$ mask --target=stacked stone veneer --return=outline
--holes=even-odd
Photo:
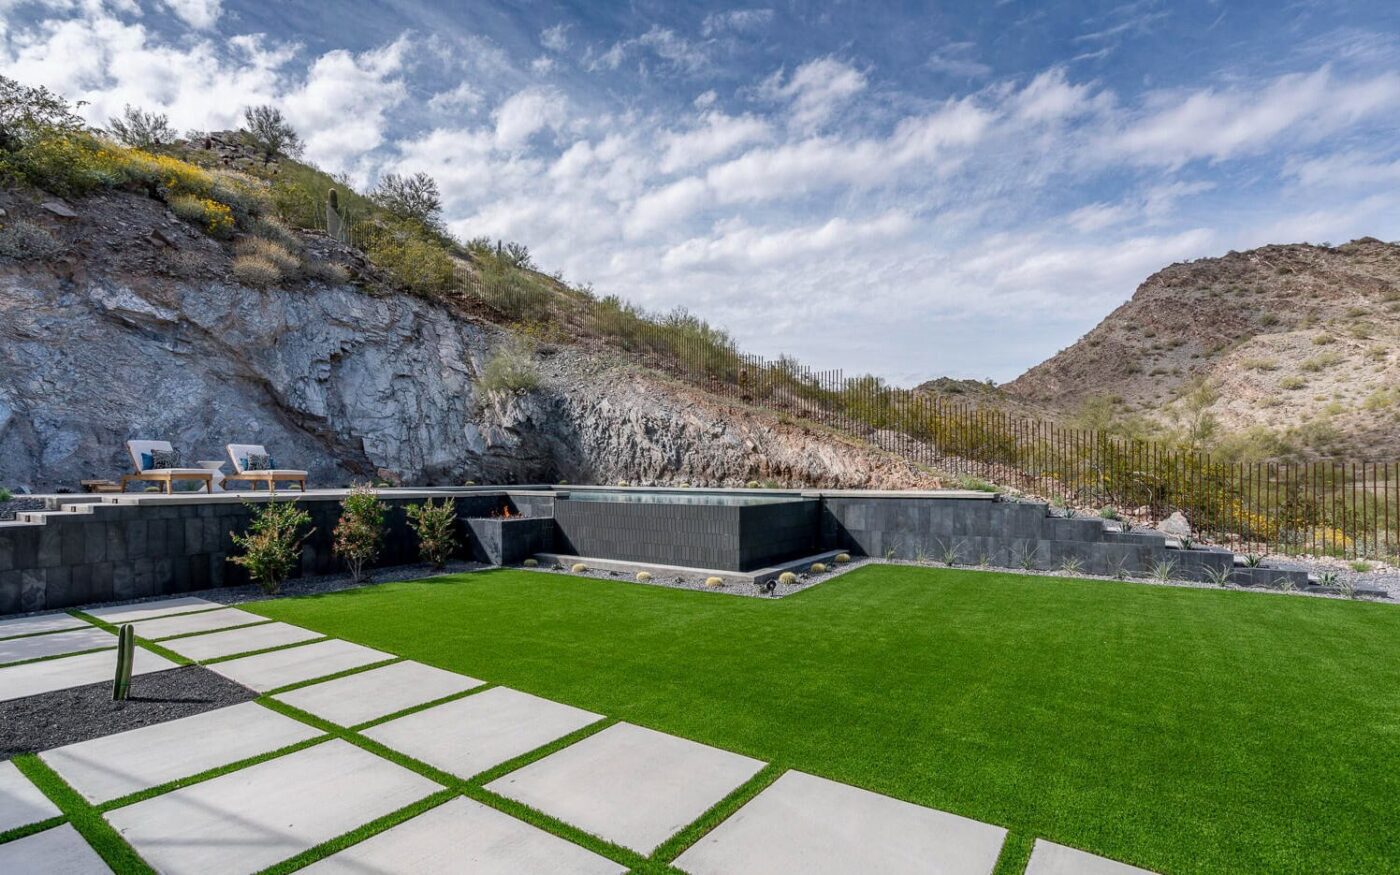
[[[807,494],[802,501],[737,506],[565,501],[546,490],[455,493],[465,557],[493,564],[511,564],[540,551],[705,568],[747,570],[820,550],[842,549],[875,557],[942,559],[945,550],[956,549],[959,563],[1020,567],[1028,555],[1030,568],[1053,571],[1075,556],[1085,573],[1147,575],[1159,562],[1171,562],[1173,577],[1204,580],[1208,569],[1232,569],[1232,553],[1216,549],[1169,550],[1162,535],[1112,533],[1100,521],[1053,518],[1044,505],[933,496],[889,497],[835,493]],[[228,560],[233,550],[230,532],[244,530],[251,517],[242,501],[192,499],[77,505],[0,524],[0,614],[60,608],[248,583],[245,571]],[[337,572],[343,568],[330,549],[340,510],[339,496],[297,496],[312,518],[313,532],[305,542],[299,574],[303,576]],[[423,493],[406,496],[385,495],[387,530],[379,566],[417,563],[417,541],[407,524],[404,506],[424,499]],[[1308,585],[1306,573],[1262,568],[1234,568],[1235,583],[1276,587],[1285,577],[1300,589]],[[518,519],[500,519],[506,508]]]

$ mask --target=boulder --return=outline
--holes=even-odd
[[[1167,518],[1161,521],[1156,527],[1157,531],[1169,537],[1178,538],[1189,538],[1193,532],[1191,526],[1185,515],[1178,511],[1173,513]]]

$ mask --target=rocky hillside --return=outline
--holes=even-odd
[[[122,441],[135,438],[169,438],[188,460],[221,458],[226,442],[265,442],[280,464],[310,468],[314,485],[339,485],[356,478],[385,476],[416,484],[536,481],[738,484],[751,480],[810,485],[896,487],[937,485],[936,479],[876,450],[737,407],[578,348],[542,343],[527,353],[540,385],[527,392],[488,392],[481,383],[488,361],[513,340],[508,330],[449,305],[382,290],[354,250],[315,234],[301,234],[301,246],[319,262],[341,268],[261,290],[233,280],[233,248],[180,221],[160,201],[120,191],[65,201],[32,190],[0,190],[0,223],[26,233],[7,237],[0,268],[0,484],[41,489],[75,485],[84,478],[114,478],[130,470]]]
[[[1188,415],[1188,394],[1219,423],[1219,442],[1248,456],[1281,458],[1335,455],[1356,459],[1400,459],[1400,244],[1365,238],[1341,246],[1277,245],[1168,267],[1148,278],[1131,298],[1079,341],[1003,388],[1014,397],[1071,414],[1091,401],[1110,405],[1119,418],[1163,427]],[[1203,381],[1208,388],[1204,395],[1194,391]]]

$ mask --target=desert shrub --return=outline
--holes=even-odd
[[[838,554],[834,557],[834,561],[838,564],[845,564],[851,562],[851,555],[843,552]]]
[[[8,488],[0,487],[0,503],[8,502],[13,499],[13,495]]]
[[[342,502],[342,512],[333,537],[333,549],[336,555],[344,560],[355,582],[364,581],[364,568],[378,557],[381,548],[384,531],[385,506],[372,487],[361,485],[353,488]]]
[[[477,279],[471,288],[472,292],[484,302],[510,320],[520,322],[545,322],[551,317],[553,293],[541,280],[497,258],[487,258],[480,265]]]
[[[256,256],[241,256],[234,259],[232,266],[232,272],[234,277],[239,283],[257,288],[265,288],[275,285],[281,281],[282,275],[276,264],[266,259]]]
[[[377,205],[402,218],[413,219],[430,226],[437,226],[440,221],[442,207],[440,194],[435,180],[426,173],[419,172],[410,176],[402,176],[392,173],[384,174],[369,197]]]
[[[647,571],[640,571],[635,575],[635,579],[639,582],[650,582],[654,577]]]
[[[350,271],[342,265],[333,262],[316,259],[302,263],[302,274],[308,279],[319,281],[331,285],[344,285],[350,281]]]
[[[957,487],[962,489],[969,490],[993,493],[999,492],[1001,488],[981,478],[969,475],[963,475],[958,478],[956,482]]]
[[[217,201],[193,195],[178,195],[168,202],[170,208],[175,215],[183,220],[199,226],[208,234],[215,237],[227,237],[233,232],[235,225],[233,214],[229,207]]]
[[[754,480],[750,480],[745,484],[745,488],[752,489],[759,489],[761,485],[758,481]]]
[[[263,216],[251,222],[248,229],[251,234],[268,241],[278,244],[289,252],[299,254],[301,249],[301,239],[279,219]]]
[[[574,573],[586,573],[589,569],[587,565],[583,563],[576,563],[571,566],[571,571]]]
[[[1301,377],[1294,375],[1283,377],[1279,382],[1279,388],[1290,391],[1302,389],[1307,385],[1306,381]]]
[[[80,197],[100,188],[117,185],[124,181],[121,170],[102,160],[99,141],[89,134],[49,132],[41,134],[26,142],[16,152],[0,155],[0,177],[28,183],[46,191],[65,197]]]
[[[1343,361],[1343,356],[1334,352],[1328,352],[1303,361],[1300,365],[1302,371],[1312,373],[1316,373],[1331,367]]]
[[[16,220],[0,229],[0,255],[17,260],[35,260],[51,257],[63,249],[62,245],[44,228],[23,220]]]
[[[717,588],[723,586],[724,582],[723,578],[716,576],[710,576],[705,579],[704,583],[706,587]]]
[[[116,140],[128,146],[145,150],[169,145],[177,139],[175,131],[170,127],[167,115],[144,111],[127,103],[121,115],[109,121],[108,129]]]
[[[1117,509],[1111,506],[1105,506],[1099,510],[1098,514],[1100,518],[1108,520],[1120,520],[1120,515]]]
[[[518,342],[505,344],[485,363],[478,383],[484,392],[495,395],[527,394],[536,390],[540,384],[540,376],[529,349]]]
[[[1273,371],[1278,369],[1278,363],[1272,359],[1256,358],[1252,358],[1244,360],[1243,365],[1247,370],[1266,371]]]
[[[817,563],[813,563],[810,569],[810,573],[817,574],[825,573],[828,569],[825,564],[819,562]]]
[[[796,574],[790,571],[786,571],[779,575],[778,582],[785,585],[792,585],[797,583],[798,579]]]
[[[439,570],[443,568],[457,546],[456,530],[457,526],[455,499],[445,497],[440,504],[436,504],[430,499],[420,504],[409,505],[406,509],[407,518],[419,541],[419,550],[421,558]]]
[[[282,502],[270,501],[261,505],[247,504],[253,518],[244,533],[230,533],[234,544],[243,551],[241,555],[231,557],[231,561],[244,567],[252,580],[268,593],[276,593],[299,562],[302,542],[315,530],[301,532],[311,521],[310,515],[293,501]]]
[[[278,109],[269,105],[261,105],[246,108],[244,114],[245,125],[244,130],[250,142],[262,153],[265,164],[280,154],[297,155],[302,151],[302,144],[298,135]]]
[[[539,564],[537,560],[532,558],[528,558],[522,561],[522,566],[529,568],[533,568],[538,567]]]
[[[1315,335],[1312,341],[1313,345],[1328,345],[1335,342],[1335,337],[1326,333]]]
[[[410,292],[427,297],[441,296],[451,292],[456,287],[456,266],[449,253],[438,241],[431,239],[418,227],[406,222],[388,224],[381,223],[368,227],[363,235],[366,239],[365,252],[371,262],[386,273],[392,282]]]
[[[282,277],[289,279],[296,277],[302,266],[301,260],[280,243],[255,236],[249,236],[239,241],[234,248],[237,257],[259,259],[269,262],[275,266]]]

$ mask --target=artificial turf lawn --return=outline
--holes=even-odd
[[[1035,835],[1161,872],[1396,872],[1400,865],[1400,610],[1393,606],[1234,592],[900,566],[868,566],[788,598],[772,601],[507,569],[245,605],[261,614],[614,717],[1008,828],[1023,847]]]

